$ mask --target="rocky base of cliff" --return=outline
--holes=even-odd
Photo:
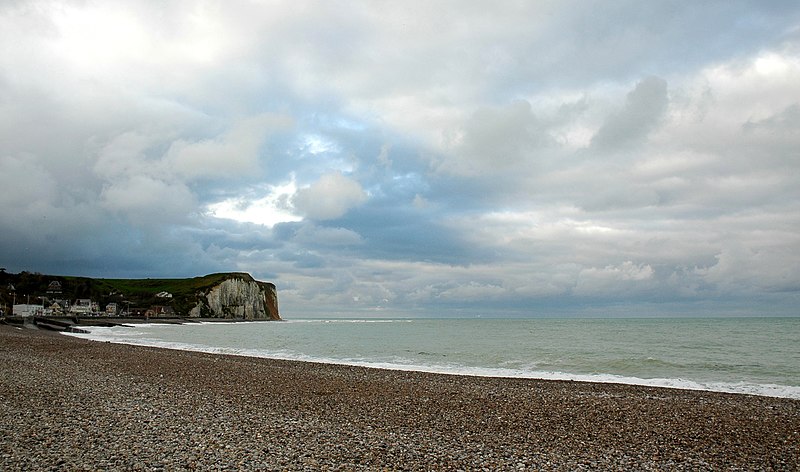
[[[740,395],[603,384],[451,376],[204,354],[87,341],[48,332],[0,326],[0,470],[459,470],[571,470],[594,469],[617,470],[746,469],[797,470],[800,466],[800,401]]]

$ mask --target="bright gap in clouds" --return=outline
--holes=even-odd
[[[57,45],[58,53],[74,64],[77,69],[86,72],[91,71],[96,72],[102,68],[109,69],[125,60],[140,57],[150,45],[147,36],[147,31],[130,15],[123,10],[98,8],[94,9],[67,7],[52,17],[60,35]]]
[[[107,79],[111,77],[126,83],[131,81],[130,73],[141,74],[142,68],[153,71],[153,68],[213,63],[225,49],[233,47],[231,35],[222,29],[211,10],[203,5],[193,6],[189,5],[185,15],[178,20],[149,21],[148,14],[160,10],[134,4],[128,5],[122,4],[106,5],[101,2],[99,4],[81,5],[65,5],[58,8],[52,17],[58,35],[54,45],[57,57],[71,66],[78,74],[100,77]]]
[[[287,184],[279,186],[271,186],[268,195],[260,199],[250,200],[245,197],[233,197],[208,206],[210,215],[217,218],[228,219],[236,221],[260,224],[271,227],[278,223],[302,221],[302,217],[296,215],[291,212],[288,202],[298,189],[293,181]]]

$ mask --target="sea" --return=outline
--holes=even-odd
[[[278,322],[157,324],[139,324],[128,327],[91,327],[89,334],[71,334],[78,337],[101,341],[235,355],[465,375],[606,382],[738,393],[800,399],[800,318],[714,318],[510,319],[292,319]]]

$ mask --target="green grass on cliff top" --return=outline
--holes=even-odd
[[[252,280],[251,275],[244,273],[217,273],[195,278],[169,279],[93,279],[105,292],[115,291],[122,294],[145,293],[156,294],[163,291],[169,292],[175,296],[182,296],[191,295],[208,289],[217,285],[227,279],[237,277]]]

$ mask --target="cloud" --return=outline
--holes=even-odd
[[[466,121],[461,129],[453,133],[452,144],[445,152],[448,154],[437,170],[461,176],[476,176],[488,173],[495,173],[507,171],[524,172],[529,169],[536,157],[535,151],[554,143],[542,124],[533,115],[530,103],[523,100],[517,100],[504,107],[484,108],[479,109]]]
[[[182,140],[173,141],[164,158],[169,169],[179,175],[189,179],[206,178],[232,178],[258,170],[260,148],[267,135],[272,131],[285,129],[292,125],[292,120],[285,116],[270,114],[263,114],[240,120],[223,134],[215,138],[189,142]]]
[[[747,245],[736,243],[726,243],[720,253],[715,256],[716,261],[713,265],[695,268],[694,273],[708,286],[721,293],[737,292],[749,295],[765,292],[791,292],[799,290],[798,277],[800,277],[800,270],[794,262],[791,248],[800,242],[800,238],[794,237],[784,244],[759,244]]]
[[[654,274],[653,268],[647,264],[635,264],[631,261],[626,261],[618,265],[609,265],[602,268],[590,267],[581,270],[573,293],[580,295],[610,296],[620,290],[635,290],[635,286],[652,279]]]
[[[35,211],[36,207],[54,204],[57,197],[57,182],[50,173],[40,164],[34,156],[4,156],[0,157],[0,188],[14,190],[0,192],[0,207],[14,211],[4,211],[3,214],[7,216],[17,216],[21,215],[32,216],[29,212]]]
[[[183,223],[196,207],[193,194],[186,186],[150,177],[139,175],[110,184],[104,188],[100,195],[102,206],[114,213],[120,214],[138,226],[146,226]]]
[[[339,173],[339,172],[326,174],[310,186],[299,189],[292,199],[292,203],[297,210],[312,220],[329,220],[338,218],[344,215],[348,210],[365,202],[368,197],[366,193],[358,182]]]
[[[591,145],[599,149],[613,149],[641,141],[663,116],[667,109],[668,101],[666,81],[657,77],[648,77],[638,83],[634,89],[628,93],[624,108],[611,115],[592,138]]]
[[[345,228],[337,227],[322,227],[311,224],[305,224],[299,228],[292,237],[292,241],[298,244],[309,247],[351,247],[363,244],[363,238],[356,232]]]
[[[413,313],[509,310],[523,313],[557,307],[636,303],[762,304],[790,312],[797,302],[800,188],[797,184],[800,112],[799,10],[789,3],[708,2],[682,5],[622,2],[610,6],[583,2],[430,2],[375,4],[296,2],[234,3],[167,1],[156,4],[122,1],[112,3],[44,1],[4,3],[0,8],[0,207],[0,256],[8,269],[145,277],[195,275],[204,271],[242,270],[277,283],[287,313],[369,311]]]

